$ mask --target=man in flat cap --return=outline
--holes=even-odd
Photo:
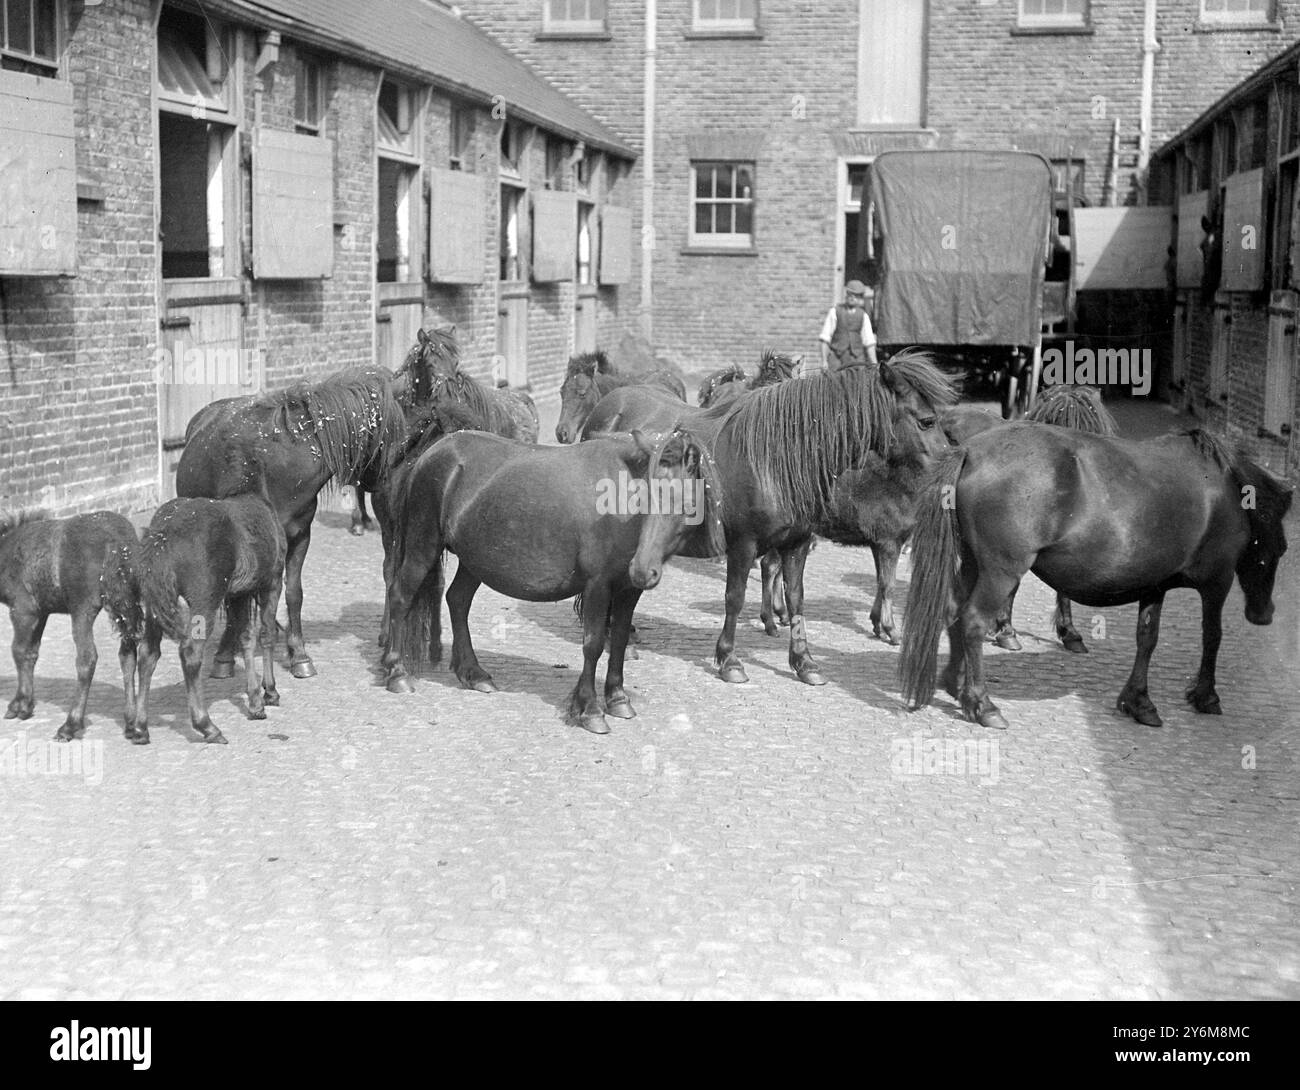
[[[875,370],[878,366],[875,334],[865,309],[866,287],[861,281],[854,279],[845,286],[845,303],[834,305],[828,312],[820,334],[822,366],[832,371],[847,366],[868,366]]]

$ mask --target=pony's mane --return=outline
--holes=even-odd
[[[1230,474],[1239,487],[1251,487],[1253,491],[1253,503],[1243,505],[1252,526],[1257,529],[1260,525],[1282,521],[1290,507],[1293,491],[1282,481],[1239,451],[1233,453],[1222,440],[1205,429],[1197,427],[1185,430],[1182,434],[1191,441],[1197,454],[1210,461],[1221,470]]]
[[[896,388],[899,384],[909,389],[933,410],[937,412],[956,403],[959,395],[955,385],[934,363],[931,354],[917,349],[906,349],[895,354],[881,364],[881,376],[886,383]]]
[[[50,519],[50,515],[45,509],[22,509],[7,513],[0,513],[0,537],[21,526],[30,523]]]
[[[1044,391],[1025,415],[1026,420],[1070,428],[1087,433],[1110,437],[1118,435],[1118,427],[1113,416],[1104,406],[1099,392],[1093,388],[1061,384]]]
[[[588,352],[572,355],[569,360],[566,372],[566,377],[578,374],[593,376],[597,372],[604,374],[613,374],[614,370],[603,350],[598,349],[593,352]]]
[[[381,368],[366,367],[341,370],[316,383],[298,383],[282,391],[261,396],[256,404],[272,411],[274,423],[296,441],[309,441],[318,444],[322,459],[332,475],[331,484],[336,485],[353,481],[373,463],[384,464],[387,450],[401,446],[404,435],[404,414],[393,394],[389,378]]]
[[[728,367],[717,370],[710,374],[699,387],[697,398],[697,403],[702,406],[706,406],[720,387],[732,382],[748,380],[748,376],[744,369],[738,364],[733,364]]]
[[[679,424],[673,431],[656,442],[646,471],[648,481],[653,479],[666,451],[676,441],[681,440],[684,452],[686,445],[694,445],[700,456],[700,476],[704,483],[705,508],[703,522],[707,539],[707,556],[717,556],[726,552],[726,538],[721,516],[723,499],[721,477],[711,453],[709,441],[685,427]]]
[[[778,506],[792,511],[799,522],[812,523],[825,521],[837,475],[856,465],[869,450],[885,454],[893,442],[893,397],[874,372],[861,366],[820,372],[800,381],[767,386],[720,409],[727,415],[739,459],[752,465],[762,488]]]

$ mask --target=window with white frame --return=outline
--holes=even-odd
[[[1253,25],[1270,24],[1273,19],[1273,0],[1201,0],[1201,18],[1205,23]]]
[[[295,91],[295,110],[294,115],[295,131],[319,136],[323,124],[325,95],[323,67],[320,62],[310,56],[298,53],[295,58],[294,69]]]
[[[693,0],[693,29],[697,31],[752,31],[757,29],[758,4],[756,0]]]
[[[692,210],[689,241],[694,246],[749,248],[754,246],[754,164],[746,162],[701,162],[691,163]]]
[[[189,114],[195,120],[207,120],[210,114],[227,121],[230,113],[229,59],[233,52],[229,33],[220,31],[204,16],[164,6],[158,23],[157,52],[158,96],[160,109]]]
[[[1088,10],[1088,0],[1019,0],[1019,25],[1023,27],[1057,27],[1084,26],[1087,20]]]
[[[40,76],[57,76],[59,52],[59,13],[57,0],[0,0],[0,68],[25,72]]]
[[[606,31],[606,0],[543,0],[543,26],[545,31],[561,33],[600,33]]]

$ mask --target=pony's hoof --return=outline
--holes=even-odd
[[[56,733],[54,737],[56,741],[63,742],[67,742],[82,738],[85,732],[85,728],[84,724],[79,726],[70,722],[65,722]]]
[[[776,623],[769,619],[765,618],[763,620],[765,635],[769,637],[775,637],[779,635],[780,631]]]
[[[251,720],[263,720],[267,719],[267,715],[265,709],[261,707],[256,708],[250,707],[247,713],[247,717]]]
[[[1014,632],[1005,632],[997,634],[994,640],[995,645],[1003,649],[1011,651],[1018,651],[1022,650],[1022,645]]]
[[[281,699],[277,689],[263,689],[263,703],[267,706],[279,706]]]
[[[1075,653],[1089,653],[1089,650],[1081,637],[1076,634],[1062,637],[1062,643],[1066,650]]]
[[[363,537],[365,533],[365,529],[363,525],[359,524],[355,524],[350,527],[349,531],[352,536],[359,537]]]
[[[7,709],[4,718],[9,719],[16,718],[22,720],[26,720],[31,718],[33,714],[34,706],[12,704]]]
[[[827,683],[826,679],[815,669],[807,669],[802,671],[797,672],[798,679],[805,684],[812,686],[821,686]]]
[[[729,664],[720,668],[719,675],[724,682],[735,684],[747,683],[749,679],[743,667],[738,664]]]
[[[1004,730],[1008,730],[1008,723],[999,710],[994,709],[977,714],[977,722],[987,729]]]
[[[485,677],[475,678],[461,679],[461,683],[465,688],[482,693],[489,694],[498,692],[499,689],[489,677]]]
[[[228,745],[228,740],[219,730],[215,730],[210,734],[206,735],[203,740],[207,744],[213,744]]]
[[[591,733],[599,735],[608,734],[610,729],[602,714],[596,713],[597,714],[584,715],[579,718],[578,722],[581,727]]]
[[[885,630],[877,629],[874,634],[883,642],[891,646],[898,646],[899,641],[895,636],[892,630]]]
[[[1222,715],[1220,700],[1216,692],[1200,693],[1193,689],[1186,694],[1186,698],[1192,705],[1195,711],[1202,714]]]
[[[398,694],[408,694],[414,692],[414,687],[408,678],[404,676],[390,677],[386,684],[387,692]]]
[[[147,728],[136,728],[126,731],[124,735],[127,741],[135,745],[146,745],[150,744],[150,736]]]
[[[297,679],[305,679],[317,676],[317,671],[314,665],[310,659],[304,659],[304,660],[292,663],[290,667],[290,672],[293,677]]]
[[[1154,705],[1149,700],[1142,702],[1121,697],[1117,702],[1117,709],[1143,725],[1154,728],[1163,727],[1163,722]]]
[[[607,704],[606,711],[606,715],[622,719],[631,719],[636,717],[636,713],[628,699]]]
[[[234,669],[234,665],[233,660],[228,661],[219,659],[214,659],[209,676],[214,679],[228,679],[233,677]]]

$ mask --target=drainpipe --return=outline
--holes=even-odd
[[[1156,39],[1157,0],[1144,0],[1143,52],[1138,161],[1138,184],[1141,195],[1141,203],[1146,205],[1149,182],[1148,173],[1151,149],[1154,78],[1154,58],[1160,47]]]
[[[653,345],[653,263],[655,236],[653,215],[655,158],[654,153],[657,16],[656,0],[647,0],[645,40],[642,171],[641,294],[640,324],[643,335]]]

